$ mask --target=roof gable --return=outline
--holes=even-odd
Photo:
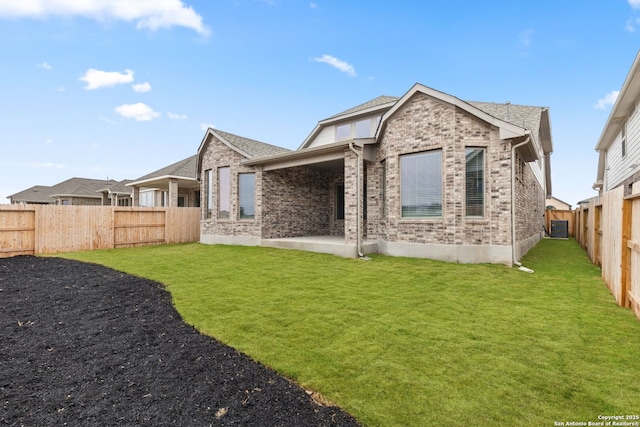
[[[244,137],[233,134],[212,128],[208,128],[198,149],[198,153],[196,156],[196,176],[200,176],[201,171],[202,157],[207,148],[212,137],[215,137],[225,145],[247,159],[251,159],[264,157],[268,157],[284,153],[290,152],[291,150],[281,147]]]
[[[310,147],[309,146],[324,128],[338,122],[352,118],[374,114],[376,112],[381,115],[395,104],[399,98],[394,96],[385,96],[383,95],[334,115],[326,119],[319,121],[318,123],[309,135],[298,148],[298,150]]]

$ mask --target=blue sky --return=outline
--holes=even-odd
[[[416,81],[464,100],[550,106],[554,144],[552,175],[554,196],[572,204],[596,194],[591,188],[596,176],[597,154],[594,149],[615,98],[640,47],[640,0],[534,1],[477,2],[457,0],[411,2],[248,0],[28,0],[0,0],[0,203],[8,203],[7,196],[35,185],[53,185],[70,177],[134,179],[196,153],[207,126],[295,150],[318,121],[380,95],[402,96]]]

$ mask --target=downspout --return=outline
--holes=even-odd
[[[362,201],[361,200],[361,194],[360,171],[360,167],[362,160],[361,152],[355,149],[353,142],[349,142],[349,148],[352,152],[356,154],[357,160],[356,178],[357,180],[356,186],[357,190],[357,220],[356,224],[357,244],[357,252],[359,257],[362,258],[364,257],[361,246],[362,246],[361,230],[362,226],[361,221],[361,210],[360,206]]]
[[[520,270],[533,273],[533,270],[526,268],[519,263],[516,257],[516,202],[515,179],[516,155],[515,150],[520,147],[530,142],[531,136],[527,135],[526,139],[522,142],[512,146],[511,155],[511,197],[512,195],[511,206],[512,211],[511,218],[512,244],[512,263],[518,266]]]

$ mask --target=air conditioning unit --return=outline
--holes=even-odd
[[[551,228],[550,233],[553,238],[569,238],[569,233],[568,220],[551,220]]]

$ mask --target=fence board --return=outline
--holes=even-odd
[[[194,242],[199,240],[200,208],[143,208],[100,206],[13,205],[0,205],[0,257],[4,257],[25,254],[41,254],[114,248],[150,244]]]
[[[21,207],[8,207],[0,211],[0,257],[20,255],[31,255],[35,253],[35,212]]]
[[[605,252],[607,256],[602,258],[602,272],[603,278],[618,303],[622,302],[621,288],[622,272],[622,250],[623,232],[622,227],[623,215],[624,187],[619,187],[602,195],[602,201],[602,239],[603,255]]]

